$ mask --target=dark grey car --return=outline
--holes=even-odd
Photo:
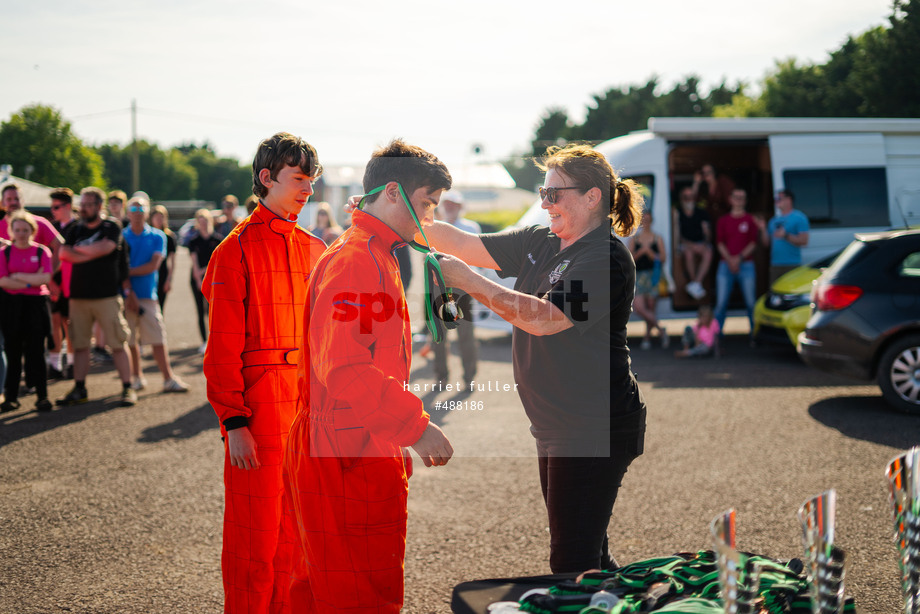
[[[902,230],[859,235],[816,281],[812,296],[813,313],[804,332],[799,335],[797,349],[804,362],[815,368],[860,380],[877,380],[886,401],[900,411],[920,414],[920,230]]]

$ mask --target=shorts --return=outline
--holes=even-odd
[[[658,280],[659,275],[652,269],[641,270],[636,272],[636,295],[641,295],[659,297]]]
[[[138,299],[140,309],[137,313],[126,309],[125,315],[129,328],[128,345],[133,346],[139,343],[150,345],[163,345],[166,337],[164,324],[157,299]]]
[[[115,350],[124,344],[128,336],[128,326],[123,315],[123,302],[120,296],[98,299],[70,299],[70,332],[74,350],[84,350],[89,349],[92,339],[92,326],[94,322],[98,322],[103,332],[107,345]]]
[[[50,310],[52,314],[59,314],[64,319],[69,319],[69,298],[62,295],[60,295],[57,301],[50,301]]]

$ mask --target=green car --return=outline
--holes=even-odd
[[[820,275],[823,269],[830,265],[840,252],[838,251],[816,262],[798,267],[778,278],[772,285],[769,291],[757,300],[754,310],[754,338],[761,343],[789,344],[795,347],[799,333],[804,331],[811,314],[811,294],[813,283]]]

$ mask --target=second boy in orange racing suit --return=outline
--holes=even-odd
[[[303,334],[303,316],[308,278],[313,265],[325,249],[324,243],[297,226],[293,218],[312,193],[312,181],[322,172],[313,149],[301,139],[282,133],[262,142],[254,164],[254,183],[263,199],[250,217],[239,224],[213,253],[201,290],[210,303],[210,336],[204,361],[208,398],[221,420],[221,431],[226,441],[224,477],[225,501],[222,566],[226,613],[290,612],[289,593],[292,557],[296,550],[296,532],[289,506],[283,506],[282,453],[295,412],[298,393],[297,366]]]
[[[309,356],[300,409],[294,423],[285,457],[286,489],[291,493],[309,576],[297,575],[290,594],[296,612],[397,614],[402,604],[408,492],[407,467],[402,447],[412,446],[427,466],[445,464],[453,453],[450,444],[406,386],[410,372],[411,340],[407,308],[394,250],[414,235],[416,227],[402,195],[408,193],[419,218],[430,224],[441,191],[451,185],[447,168],[425,151],[398,141],[375,153],[365,172],[365,189],[386,182],[386,189],[363,211],[354,211],[352,227],[329,248],[318,263],[311,278],[307,319]],[[402,178],[394,161],[425,155]]]

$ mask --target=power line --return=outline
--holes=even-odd
[[[88,119],[92,118],[115,115],[117,114],[130,113],[131,109],[129,108],[126,108],[109,111],[99,112],[69,117],[72,120]]]

